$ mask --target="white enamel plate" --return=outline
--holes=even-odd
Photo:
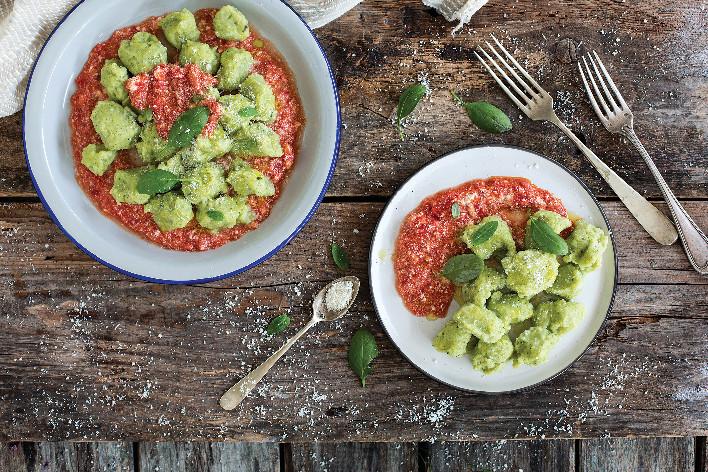
[[[24,139],[28,166],[39,196],[54,221],[74,243],[93,258],[118,271],[148,281],[167,283],[190,283],[210,281],[236,274],[256,265],[273,255],[294,237],[314,213],[328,186],[335,166],[339,143],[340,116],[336,86],[326,58],[314,35],[294,11],[281,0],[83,0],[62,20],[45,45],[30,76],[24,115]],[[256,229],[238,240],[215,250],[195,253],[169,251],[142,239],[98,211],[76,182],[70,140],[71,132],[69,126],[70,100],[75,90],[74,80],[83,67],[92,48],[107,39],[115,30],[138,23],[149,17],[184,8],[192,10],[222,6],[231,2],[246,15],[251,25],[283,55],[294,74],[307,121],[296,163],[270,216]]]
[[[585,352],[601,328],[611,308],[615,291],[617,267],[613,239],[605,252],[601,268],[586,277],[578,300],[586,307],[586,315],[580,324],[563,336],[551,352],[548,361],[542,365],[513,367],[510,362],[500,371],[487,375],[474,370],[468,357],[453,358],[432,348],[432,340],[448,318],[433,321],[415,316],[406,308],[396,289],[392,257],[398,232],[406,215],[418,206],[423,199],[439,191],[456,186],[470,180],[495,176],[517,176],[527,178],[540,187],[550,191],[562,200],[569,211],[610,233],[605,216],[594,197],[583,183],[571,172],[555,162],[534,153],[517,148],[501,146],[484,146],[460,150],[436,160],[419,171],[401,187],[388,204],[379,222],[372,242],[370,262],[370,280],[373,299],[381,321],[387,333],[405,357],[425,374],[445,384],[468,391],[494,393],[508,392],[530,387],[550,379],[564,371]],[[449,317],[458,307],[454,301],[447,316]]]

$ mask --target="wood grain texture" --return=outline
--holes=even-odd
[[[556,98],[560,116],[612,167],[645,196],[659,198],[658,188],[633,150],[599,126],[580,88],[575,61],[584,51],[598,50],[634,111],[637,131],[670,184],[702,227],[708,226],[708,141],[707,18],[700,2],[648,0],[639,4],[606,0],[489,2],[457,36],[450,35],[452,26],[416,0],[366,2],[317,33],[332,62],[341,97],[344,124],[341,157],[326,203],[302,234],[270,261],[238,277],[204,286],[161,286],[128,279],[92,261],[59,232],[38,203],[23,159],[20,114],[0,120],[0,269],[0,440],[143,440],[141,470],[184,460],[200,471],[218,462],[255,461],[266,470],[279,458],[272,446],[245,450],[224,445],[154,443],[163,440],[322,441],[396,441],[587,437],[708,434],[708,373],[704,350],[708,339],[708,279],[696,275],[679,246],[661,248],[644,233],[572,145],[548,125],[523,119],[473,59],[473,46],[492,32],[501,38]],[[615,307],[599,336],[581,360],[555,380],[523,394],[493,396],[471,395],[449,389],[423,376],[398,353],[381,329],[366,289],[346,319],[319,327],[285,357],[241,409],[229,414],[218,408],[217,399],[226,388],[260,362],[284,340],[265,336],[262,328],[274,315],[289,312],[295,329],[307,320],[312,294],[338,274],[327,251],[332,240],[344,246],[353,261],[351,272],[367,282],[368,249],[373,227],[383,208],[382,200],[425,163],[462,146],[492,143],[522,146],[551,157],[577,173],[602,200],[615,235],[620,271]],[[515,130],[494,137],[476,130],[448,97],[449,88],[469,99],[489,100],[510,113]],[[375,333],[381,352],[365,389],[359,387],[345,360],[350,334],[363,325]],[[318,467],[307,455],[323,458],[337,450],[370,465],[399,459],[390,446],[292,446],[305,467]],[[406,141],[400,141],[390,119],[401,89],[425,78],[433,91],[409,119]],[[46,457],[65,465],[78,460],[74,446],[24,444],[3,450],[0,461]],[[508,443],[510,458],[535,461],[537,446]],[[484,457],[482,446],[462,457]]]
[[[292,456],[292,463],[288,472],[388,472],[392,471],[403,472],[418,472],[419,466],[418,445],[414,443],[315,443],[295,444],[291,446]]]
[[[141,442],[139,446],[139,470],[148,472],[155,471],[184,472],[232,472],[236,471],[253,472],[280,472],[280,456],[279,447],[277,443],[193,442]]]
[[[708,60],[703,50],[708,38],[708,21],[700,3],[687,0],[668,2],[650,0],[631,6],[611,0],[551,1],[520,0],[511,4],[497,1],[488,3],[457,36],[450,35],[452,25],[416,0],[382,0],[365,2],[317,33],[332,63],[341,98],[343,122],[341,157],[329,195],[388,195],[422,165],[447,152],[464,146],[495,143],[522,146],[556,159],[578,173],[601,198],[614,195],[568,140],[549,125],[524,119],[475,61],[472,48],[492,32],[502,39],[555,97],[560,115],[599,156],[643,194],[660,199],[660,193],[649,172],[636,153],[622,139],[606,132],[596,119],[582,91],[575,62],[582,53],[595,49],[601,54],[635,114],[637,132],[678,197],[703,198],[707,196],[708,141],[706,137],[708,86],[706,75]],[[22,153],[20,114],[0,120],[0,196],[34,196]],[[489,100],[506,110],[514,122],[514,131],[503,135],[488,135],[472,127],[465,115],[450,101],[448,89],[455,89],[468,99]],[[425,75],[433,92],[411,119],[407,141],[401,142],[390,119],[401,91]]]
[[[0,299],[0,440],[76,439],[302,441],[398,441],[600,436],[607,435],[704,435],[708,410],[705,346],[708,339],[706,281],[691,271],[679,247],[661,248],[649,241],[618,203],[606,202],[621,259],[620,285],[611,319],[586,355],[562,376],[527,393],[494,396],[472,395],[452,390],[423,376],[398,353],[381,329],[367,291],[363,290],[350,315],[340,321],[319,327],[283,359],[241,409],[227,414],[218,407],[217,398],[228,386],[266,358],[284,339],[264,336],[264,326],[275,314],[290,312],[295,330],[307,320],[313,294],[339,273],[328,255],[329,241],[337,240],[350,252],[352,273],[367,281],[368,240],[383,205],[376,203],[335,203],[323,205],[302,234],[268,263],[240,276],[207,286],[183,287],[148,284],[125,278],[91,261],[62,236],[38,204],[0,204]],[[365,390],[359,387],[345,360],[350,335],[362,325],[375,333],[381,352]],[[708,203],[693,202],[690,207],[705,226]]]
[[[695,438],[682,438],[678,437],[670,438],[662,438],[628,439],[623,438],[601,439],[588,439],[580,441],[579,472],[625,472],[629,471],[644,472],[691,472],[695,470]]]
[[[0,443],[0,471],[5,472],[131,472],[135,471],[132,444],[127,442],[95,442],[91,443],[81,442],[77,443],[69,442],[41,442],[33,443]]]
[[[429,446],[429,453],[428,472],[509,471],[558,472],[575,472],[575,441],[569,440],[548,440],[514,441],[503,440],[494,442],[452,442],[434,443]]]

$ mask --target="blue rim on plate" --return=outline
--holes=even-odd
[[[304,227],[310,220],[319,207],[330,185],[339,155],[341,132],[341,116],[338,90],[331,65],[322,45],[313,31],[299,13],[292,8],[286,1],[280,0],[287,8],[293,12],[306,28],[319,48],[328,70],[333,89],[337,118],[335,145],[328,174],[322,189],[313,206],[303,220],[290,235],[265,256],[245,266],[224,274],[212,277],[190,280],[179,280],[159,279],[145,276],[122,269],[103,260],[81,245],[61,224],[43,195],[36,181],[30,165],[26,144],[26,131],[25,124],[26,104],[30,89],[33,75],[37,64],[43,53],[46,46],[56,32],[66,20],[85,0],[80,0],[75,6],[70,9],[58,23],[44,42],[31,68],[23,101],[22,122],[22,128],[23,150],[29,173],[34,187],[42,204],[57,227],[81,250],[93,259],[105,266],[115,271],[142,281],[172,285],[187,285],[212,282],[232,277],[248,270],[268,260],[286,246]]]
[[[599,210],[608,229],[614,257],[614,276],[612,293],[608,307],[602,322],[588,344],[578,356],[562,369],[547,378],[525,387],[504,391],[488,391],[476,390],[457,386],[442,380],[420,367],[407,356],[395,341],[389,332],[383,320],[371,285],[369,286],[371,299],[380,324],[391,342],[405,359],[419,371],[427,377],[446,386],[468,393],[487,395],[499,395],[524,392],[551,381],[564,373],[583,357],[596,340],[600,333],[606,325],[609,315],[613,308],[618,286],[618,259],[614,235],[606,215],[598,200],[588,186],[572,171],[564,165],[537,152],[517,146],[501,144],[493,144],[489,145],[479,145],[463,147],[446,153],[424,165],[404,181],[393,194],[381,212],[381,216],[377,222],[373,232],[369,252],[369,265],[368,272],[369,280],[372,280],[373,252],[374,241],[378,232],[380,224],[384,214],[395,197],[409,181],[426,168],[450,155],[467,150],[489,147],[498,147],[514,149],[530,153],[542,158],[561,168],[575,179],[589,195]],[[396,291],[395,296],[400,296]]]

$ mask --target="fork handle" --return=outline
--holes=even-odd
[[[663,245],[671,245],[678,239],[678,233],[668,218],[659,210],[642,196],[594,154],[557,116],[553,116],[550,121],[568,136],[596,169],[643,228],[658,242]]]
[[[625,128],[622,133],[639,152],[652,173],[665,199],[677,228],[682,243],[690,263],[701,275],[708,275],[708,239],[677,199],[666,182],[643,145],[632,128]]]

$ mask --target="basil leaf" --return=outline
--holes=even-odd
[[[469,243],[474,246],[479,245],[485,242],[491,238],[497,230],[499,223],[498,221],[489,221],[477,229],[470,238]]]
[[[451,208],[451,212],[453,219],[456,219],[460,217],[461,211],[460,206],[458,202],[453,203],[453,204]]]
[[[332,243],[331,247],[331,251],[333,259],[337,267],[341,270],[345,270],[349,269],[350,265],[349,257],[342,247],[335,243]]]
[[[350,367],[360,379],[363,388],[365,386],[365,380],[372,370],[370,364],[379,354],[374,336],[367,329],[359,329],[352,338],[348,354],[348,359]]]
[[[160,169],[152,169],[140,175],[137,184],[137,191],[142,194],[154,195],[168,192],[177,186],[180,182],[179,177],[168,171]]]
[[[274,336],[281,333],[287,329],[291,322],[291,318],[285,314],[281,314],[271,320],[266,329],[267,334]]]
[[[402,121],[413,112],[422,98],[428,93],[428,89],[426,85],[421,83],[417,83],[407,88],[400,96],[396,116],[396,123],[402,140],[404,137],[402,126]]]
[[[245,107],[238,111],[238,115],[243,118],[250,118],[254,117],[257,113],[257,109],[254,107]]]
[[[223,221],[225,217],[223,213],[223,212],[215,210],[210,210],[206,212],[207,216],[214,221]]]
[[[512,129],[512,124],[508,116],[501,110],[495,106],[487,102],[482,101],[472,102],[465,102],[455,94],[451,92],[453,99],[456,103],[464,108],[469,118],[476,126],[484,131],[496,134],[506,132]]]
[[[461,284],[469,282],[477,278],[484,266],[484,263],[481,258],[474,254],[462,254],[449,259],[443,268],[442,275],[449,280],[456,284]]]
[[[168,142],[171,145],[178,148],[182,148],[188,146],[201,133],[209,119],[209,109],[203,106],[199,106],[187,110],[180,115],[174,123],[169,131]]]
[[[532,218],[530,223],[529,230],[531,233],[531,238],[538,248],[548,253],[561,256],[567,254],[569,249],[566,241],[557,234],[555,232],[547,223],[539,219]]]

